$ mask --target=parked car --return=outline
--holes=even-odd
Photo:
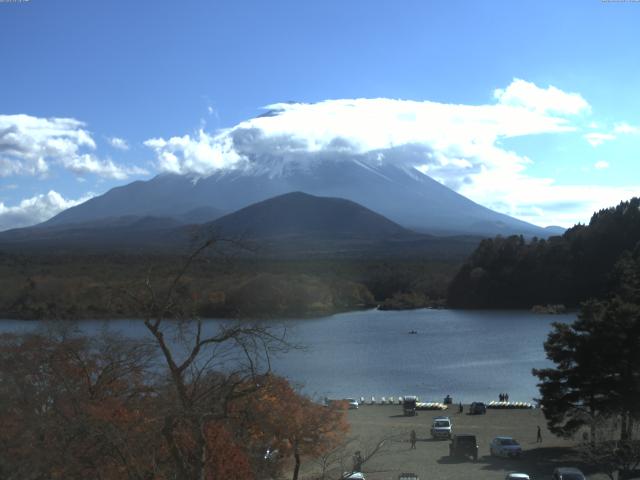
[[[281,458],[280,453],[278,449],[267,448],[263,456],[263,459],[270,462],[275,461],[279,458]]]
[[[573,467],[559,467],[554,470],[552,477],[553,480],[586,480],[586,478],[582,472],[578,469]]]
[[[522,453],[522,449],[519,443],[511,437],[504,436],[500,436],[493,439],[490,445],[490,453],[492,456],[511,457],[520,457]]]
[[[470,404],[469,411],[470,414],[486,414],[486,406],[484,403],[480,402],[474,402]]]
[[[455,434],[452,438],[449,448],[449,455],[452,457],[470,457],[477,461],[478,455],[478,446],[475,435],[469,434]]]
[[[419,478],[417,474],[413,473],[401,473],[398,478],[398,480],[419,480]]]
[[[434,417],[431,429],[431,434],[432,438],[437,439],[450,439],[452,432],[452,426],[450,418],[446,416],[437,416],[439,417]]]
[[[348,408],[351,409],[358,409],[359,405],[358,401],[354,399],[350,398],[348,398],[344,400],[347,402],[348,402]]]
[[[520,473],[512,472],[514,473],[509,473],[505,478],[505,480],[530,480],[530,476],[528,474],[524,473]]]
[[[342,476],[343,480],[367,480],[362,472],[344,472],[346,473]]]

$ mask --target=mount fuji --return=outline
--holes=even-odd
[[[315,162],[282,161],[271,154],[268,158],[253,159],[248,166],[218,170],[207,176],[161,174],[147,181],[137,181],[111,190],[82,204],[65,210],[38,227],[56,227],[124,216],[148,216],[169,218],[184,223],[204,223],[257,202],[291,192],[302,192],[316,196],[340,198],[353,201],[386,217],[404,227],[418,232],[439,235],[482,235],[486,236],[518,234],[545,237],[553,233],[548,230],[491,210],[472,201],[441,184],[412,167],[395,165],[356,157],[324,158]]]

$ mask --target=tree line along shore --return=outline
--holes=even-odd
[[[387,256],[367,255],[281,258],[253,256],[244,254],[205,255],[195,261],[183,284],[185,294],[193,296],[196,314],[211,317],[261,317],[266,318],[325,315],[359,308],[405,309],[431,307],[470,308],[532,308],[551,313],[567,308],[576,311],[584,300],[605,297],[611,289],[618,270],[626,268],[638,257],[640,248],[640,199],[634,198],[615,207],[596,212],[588,225],[577,225],[560,236],[543,239],[526,239],[521,236],[501,237],[483,240],[469,256],[460,251],[450,255]],[[0,316],[5,318],[32,319],[132,318],[139,315],[125,300],[123,294],[148,281],[160,286],[178,270],[188,255],[154,255],[142,253],[39,253],[27,254],[0,252]]]
[[[191,298],[196,313],[203,317],[234,318],[269,318],[319,316],[345,311],[377,307],[397,309],[443,306],[448,283],[459,267],[459,261],[438,261],[430,259],[273,260],[238,258],[198,258],[182,282],[183,293]],[[121,254],[59,254],[27,256],[0,253],[0,317],[18,319],[65,319],[140,318],[140,313],[128,299],[131,292],[141,288],[148,281],[160,288],[179,270],[186,257],[180,256],[152,256]]]

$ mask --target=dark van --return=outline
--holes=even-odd
[[[403,407],[403,412],[405,416],[415,416],[416,414],[417,401],[417,397],[413,396],[406,396],[405,398],[404,396]]]

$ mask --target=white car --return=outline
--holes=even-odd
[[[506,476],[505,480],[530,480],[530,476],[528,474],[522,473],[510,473]]]
[[[431,436],[435,439],[451,439],[451,430],[452,426],[450,418],[445,416],[438,417],[434,417],[431,429]]]
[[[518,442],[511,437],[501,436],[493,439],[490,445],[490,453],[492,456],[511,457],[519,457],[522,453],[522,449]]]
[[[343,475],[343,480],[366,480],[364,474],[360,472],[355,472],[351,473],[347,472]]]
[[[344,400],[348,402],[348,408],[351,409],[358,409],[359,405],[358,401],[352,398],[348,398]]]

